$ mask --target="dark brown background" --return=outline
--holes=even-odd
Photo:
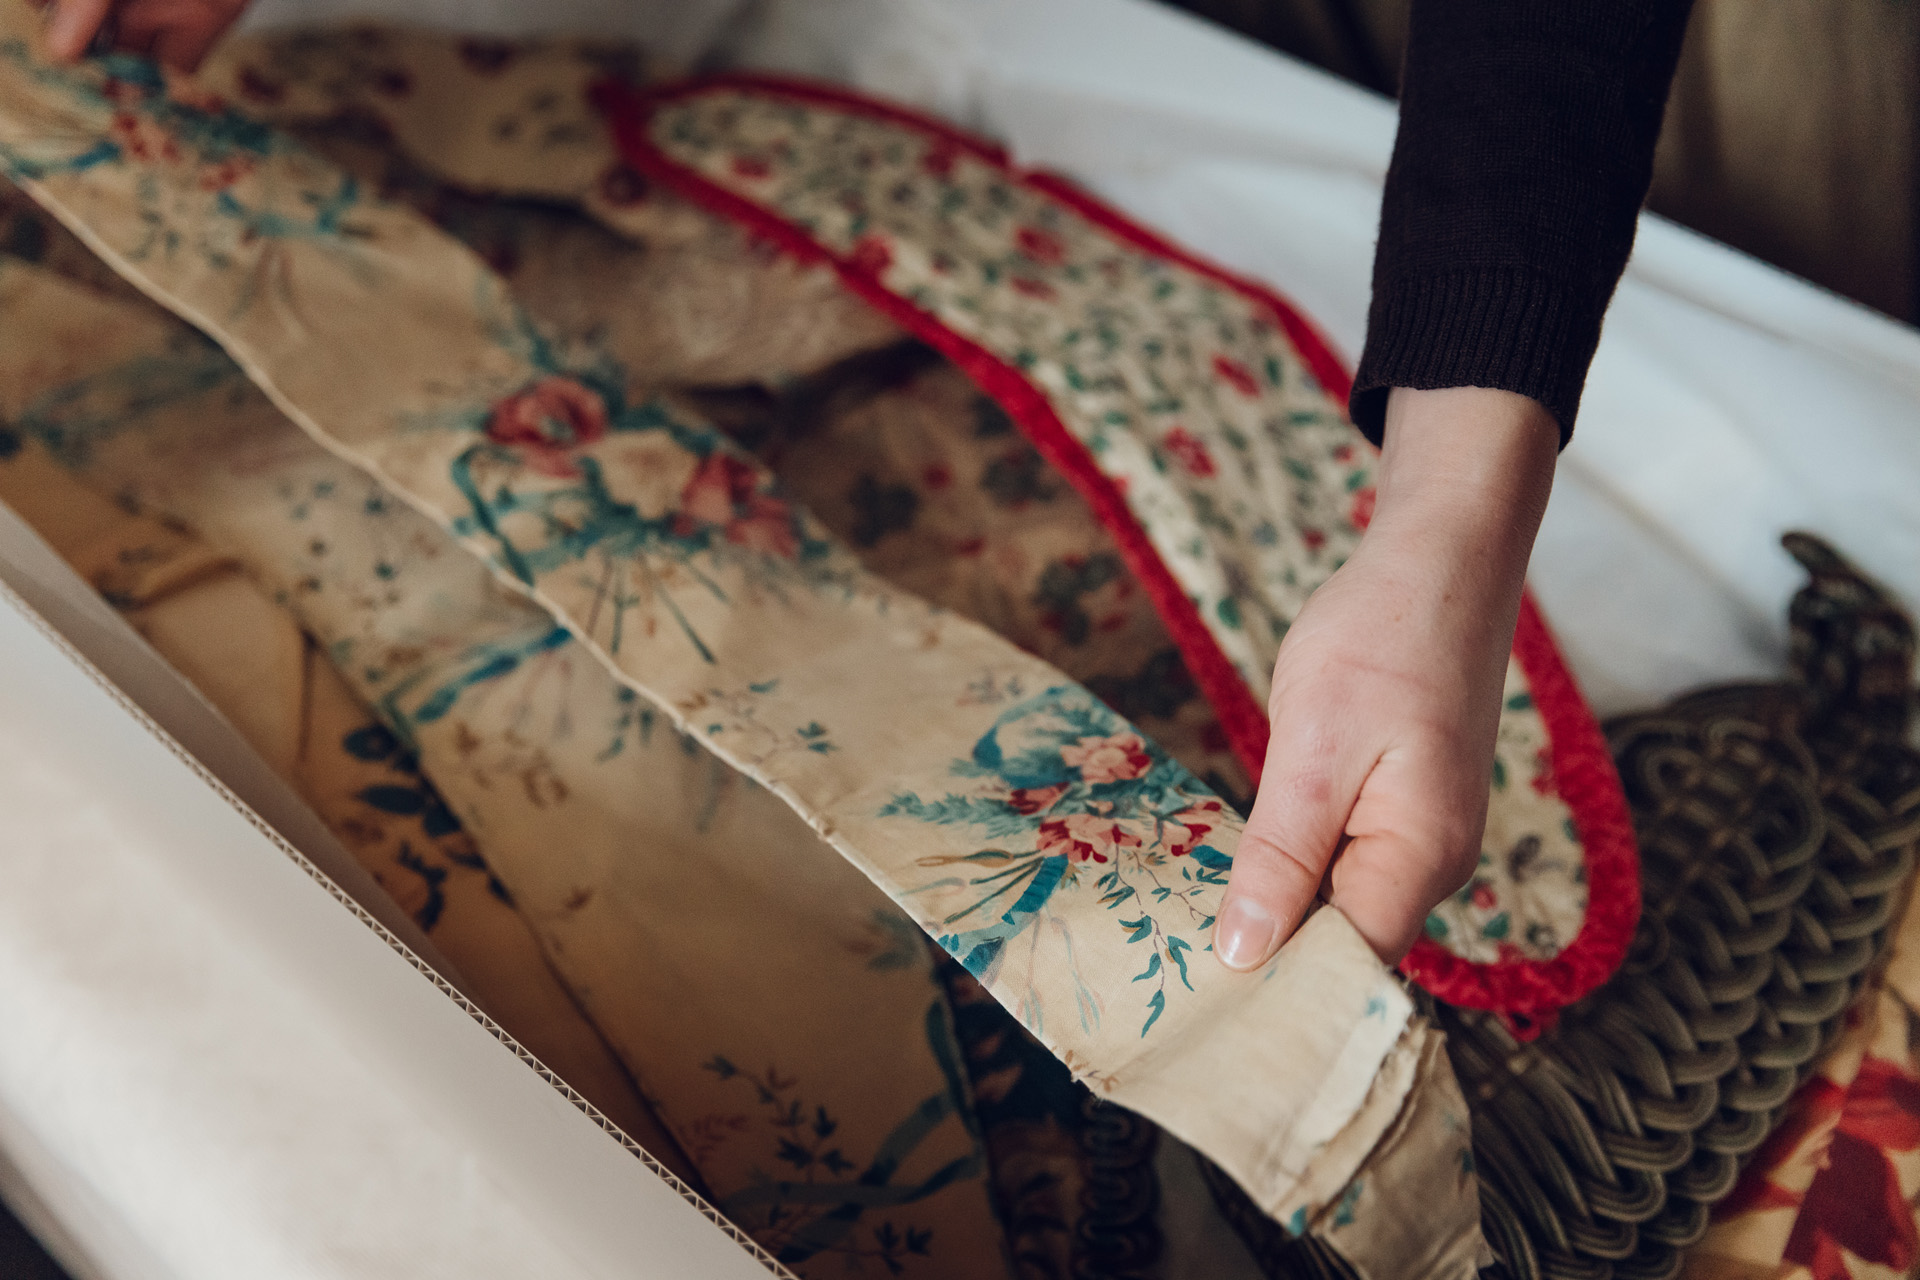
[[[1920,319],[1920,280],[1916,274],[1916,155],[1920,153],[1920,2],[1903,0],[1697,0],[1657,156],[1650,208],[1788,270],[1908,322]],[[1396,83],[1409,0],[1171,0],[1177,4],[1386,94]]]

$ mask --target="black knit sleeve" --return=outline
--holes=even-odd
[[[1378,444],[1389,389],[1479,386],[1520,392],[1545,404],[1570,436],[1604,313],[1630,250],[1691,0],[1414,0],[1404,69],[1399,130],[1385,188],[1367,339],[1350,403],[1354,421]]]

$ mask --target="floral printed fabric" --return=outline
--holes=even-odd
[[[529,309],[563,330],[591,331],[650,385],[723,385],[810,375],[847,356],[900,337],[896,328],[824,274],[762,248],[755,252],[743,231],[651,186],[619,159],[603,124],[586,100],[589,85],[612,72],[637,73],[647,61],[635,52],[584,42],[513,43],[364,27],[228,42],[201,74],[205,92],[243,105],[250,115],[289,128],[386,197],[410,203],[479,251]],[[613,233],[602,233],[539,202],[581,205]],[[526,197],[526,202],[503,209],[501,196]],[[583,273],[596,283],[590,292],[576,288]]]
[[[476,860],[454,841],[470,832],[486,850],[484,902],[454,902],[453,937],[495,925],[463,958],[480,960],[488,994],[535,1029],[554,1022],[610,1057],[648,1093],[670,1140],[637,1097],[625,1099],[638,1138],[689,1164],[721,1209],[788,1265],[809,1276],[908,1265],[925,1277],[991,1275],[993,1223],[942,994],[917,929],[771,796],[679,737],[534,606],[499,592],[486,572],[416,513],[296,431],[223,359],[162,313],[103,305],[26,268],[0,269],[0,302],[47,319],[46,343],[81,353],[61,363],[34,352],[4,370],[21,430],[99,488],[203,533],[294,612],[359,698],[383,712],[377,729],[360,720],[329,754],[334,776],[384,775],[353,793],[361,809],[328,814],[369,857],[371,809],[397,818],[414,809],[433,848],[402,844],[386,874],[416,871],[429,889],[420,919],[442,935],[446,859]],[[223,646],[269,649],[277,609],[235,582],[225,624],[168,647],[188,661]],[[309,706],[229,688],[224,703],[253,718],[264,710],[324,732],[342,720],[337,697]],[[537,937],[551,971],[519,960],[495,918],[510,899],[508,918]],[[562,1054],[558,1065],[609,1095],[599,1062]],[[518,999],[512,982],[531,974],[565,982]],[[393,759],[416,753],[434,789]],[[808,973],[806,983],[769,981],[769,971]],[[857,1048],[823,1053],[820,1038]]]
[[[1251,784],[1165,626],[1092,511],[1016,430],[1002,409],[949,363],[921,346],[885,350],[774,397],[704,396],[736,439],[747,440],[791,492],[857,552],[866,568],[894,584],[982,624],[1071,675],[1242,812],[1251,799]]]
[[[568,47],[489,46],[488,59],[446,58],[447,40],[359,30],[305,35],[230,48],[211,77],[289,126],[383,197],[411,205],[480,253],[547,329],[601,345],[642,382],[699,390],[699,399],[881,578],[990,627],[1077,678],[1244,810],[1252,787],[1178,651],[1103,527],[1072,487],[1056,477],[999,406],[936,354],[900,341],[899,331],[821,272],[753,242],[738,228],[656,189],[614,161],[590,193],[549,190],[584,205],[621,234],[607,234],[554,205],[478,198],[435,179],[393,149],[394,133],[422,147],[445,132],[419,125],[436,103],[381,88],[448,76],[452,60],[490,103],[501,92],[512,105],[528,91],[494,83],[505,67],[544,72],[550,85],[573,86],[600,62]],[[499,149],[454,165],[472,183],[484,164],[511,171],[519,151]],[[506,106],[487,133],[517,138],[533,128]],[[515,172],[492,185],[510,190],[525,179]]]
[[[878,583],[715,433],[661,401],[639,397],[604,357],[558,348],[525,322],[481,264],[412,216],[368,199],[351,177],[240,116],[170,94],[145,65],[125,59],[59,72],[34,61],[32,11],[13,0],[0,7],[0,157],[7,171],[147,292],[213,333],[281,411],[366,480],[302,443],[209,448],[204,433],[237,428],[242,399],[199,401],[183,439],[118,432],[126,374],[47,392],[44,439],[77,466],[126,446],[155,449],[123,478],[156,477],[155,505],[194,503],[204,519],[301,521],[321,503],[357,541],[350,557],[280,541],[279,590],[304,603],[341,669],[429,754],[467,758],[473,805],[530,766],[529,724],[574,727],[570,752],[639,751],[641,705],[668,715],[687,736],[694,772],[721,761],[760,783],[741,792],[773,822],[782,802],[958,952],[1079,1076],[1190,1138],[1295,1228],[1335,1234],[1364,1274],[1462,1273],[1478,1254],[1473,1185],[1462,1164],[1464,1111],[1434,1036],[1343,918],[1321,912],[1262,974],[1240,975],[1196,963],[1238,824],[1201,785],[1081,689],[999,639]],[[881,1196],[764,1172],[770,1159],[871,1188],[959,1113],[952,1090],[928,1096],[891,1136],[873,1133],[864,1174],[827,1160],[838,1119],[810,1112],[803,1083],[718,1051],[699,1069],[814,1126],[790,1151],[739,1156],[728,1210],[746,1221],[794,1201],[865,1206]],[[198,341],[101,316],[85,333],[181,380],[161,408],[231,380]],[[713,956],[674,949],[692,917],[655,909],[653,926],[599,934],[604,974],[705,974]],[[614,846],[564,839],[515,804],[489,821],[532,824],[482,841],[586,859],[605,872],[637,873]],[[653,808],[632,785],[606,799],[623,837],[662,826],[661,847],[699,846],[700,812]],[[780,882],[799,948],[816,957],[834,938],[824,921],[855,900],[823,870],[804,898]],[[617,901],[677,903],[675,884],[751,853],[724,839],[713,853],[647,869]],[[807,1258],[844,1243],[857,1213],[761,1220]],[[522,911],[547,923],[601,920],[594,899],[559,893]],[[632,724],[607,723],[588,673],[638,695]],[[674,997],[635,1022],[722,1017],[721,1002]],[[932,1195],[967,1175],[962,1155],[900,1187]],[[836,999],[833,978],[762,956],[760,973],[803,973],[815,999]],[[1412,1238],[1387,1230],[1394,1213],[1418,1189],[1422,1212]],[[406,526],[415,511],[458,542],[442,552]],[[408,592],[422,565],[473,587]],[[911,1040],[942,1061],[938,1029],[923,1014]],[[617,1002],[625,993],[576,971],[573,987]],[[1111,873],[1167,891],[1116,898]],[[875,1232],[874,1248],[912,1251],[916,1238]],[[832,1019],[780,1033],[835,1039]],[[246,489],[282,469],[296,484]],[[463,704],[482,727],[461,736]],[[229,523],[235,546],[258,535]]]
[[[1117,488],[1172,575],[1155,603],[1192,616],[1178,647],[1128,671],[1049,642],[1036,648],[1132,716],[1169,702],[1155,687],[1197,676],[1221,716],[1180,708],[1148,727],[1184,763],[1236,796],[1249,790],[1272,651],[1299,602],[1346,556],[1371,511],[1371,456],[1322,385],[1342,375],[1298,354],[1307,337],[1228,281],[1184,268],[1177,252],[1119,237],[1054,188],[1019,180],[937,127],[756,82],[673,96],[652,123],[675,134],[656,156],[733,197],[804,228],[807,241],[1033,378]],[[636,61],[593,46],[513,46],[364,30],[234,45],[210,73],[210,83],[282,122],[361,120],[394,137],[435,171],[471,187],[576,201],[613,230],[714,263],[713,243],[738,235],[629,167],[580,98],[592,80]],[[1598,984],[1618,961],[1635,911],[1630,832],[1598,738],[1530,608],[1509,683],[1485,852],[1472,884],[1436,910],[1407,970],[1441,997],[1539,1019]],[[625,361],[656,383],[776,382],[877,342],[892,329],[798,256],[774,256],[704,296],[757,301],[756,316],[815,313],[818,325],[768,324],[694,354],[659,335],[696,333],[700,306],[679,303],[672,270],[647,272],[640,306],[587,305]],[[1141,558],[1099,537],[1094,552],[1070,552],[1041,584],[1056,599],[1133,580]],[[917,476],[859,493],[874,520],[907,488],[929,497]],[[901,580],[899,545],[866,561],[890,580],[927,595],[926,572]],[[1530,682],[1543,677],[1559,696],[1551,734]],[[821,485],[797,486],[845,537]],[[998,627],[1007,615],[973,613],[970,600],[932,597]],[[537,290],[537,270],[514,274],[518,287]],[[671,314],[680,322],[661,326],[633,318]]]
[[[1352,551],[1373,510],[1372,457],[1325,388],[1330,370],[1315,340],[1277,302],[1195,265],[1055,182],[1013,173],[992,149],[891,109],[816,88],[745,79],[637,96],[612,89],[601,95],[635,165],[803,255],[831,262],[849,284],[1000,395],[1047,455],[1088,494],[1162,612],[1246,766],[1257,770],[1266,730],[1262,713],[1276,647],[1306,598]],[[1529,609],[1510,670],[1483,864],[1472,885],[1436,911],[1409,971],[1442,997],[1538,1019],[1593,988],[1619,963],[1637,906],[1630,830],[1599,735]]]
[[[32,441],[0,428],[0,494],[221,710],[256,750],[288,780],[450,960],[468,989],[526,1047],[682,1177],[699,1177],[637,1091],[628,1073],[545,961],[536,937],[466,830],[421,775],[403,744],[366,709],[288,615],[242,574],[239,563],[179,530],[127,512],[83,487]]]

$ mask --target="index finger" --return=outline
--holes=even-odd
[[[1283,717],[1276,720],[1253,810],[1235,852],[1227,893],[1215,924],[1215,955],[1231,969],[1248,970],[1265,963],[1300,924],[1318,896],[1329,863],[1339,844],[1363,774],[1356,779],[1330,737]]]

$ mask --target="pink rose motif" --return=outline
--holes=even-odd
[[[1088,737],[1061,749],[1062,762],[1079,769],[1083,780],[1093,786],[1137,778],[1148,770],[1152,761],[1140,736],[1130,732],[1104,737]]]
[[[1045,855],[1064,855],[1086,862],[1108,863],[1110,855],[1124,848],[1139,848],[1143,841],[1112,818],[1091,814],[1071,814],[1043,821],[1038,834],[1038,850]]]
[[[258,166],[258,160],[253,156],[237,153],[219,162],[210,164],[203,168],[196,181],[196,185],[203,191],[217,191],[229,188],[254,171]]]
[[[1217,473],[1216,465],[1204,443],[1194,436],[1184,426],[1177,426],[1163,438],[1163,446],[1180,464],[1184,469],[1197,478],[1209,478]]]
[[[1204,843],[1211,831],[1219,824],[1223,806],[1218,800],[1205,800],[1183,811],[1163,824],[1162,839],[1171,856],[1184,856]]]
[[[1021,253],[1036,263],[1048,266],[1058,266],[1066,259],[1065,246],[1057,236],[1040,228],[1023,225],[1016,234],[1016,245]]]
[[[485,429],[486,437],[519,453],[527,465],[544,474],[568,479],[579,474],[570,452],[605,435],[608,423],[604,402],[595,391],[572,378],[552,374],[497,402],[490,412]]]
[[[1375,488],[1370,485],[1362,488],[1353,494],[1349,516],[1351,523],[1357,528],[1364,530],[1369,526],[1375,512],[1377,497]]]
[[[130,160],[142,163],[163,162],[177,165],[182,159],[183,154],[176,140],[157,122],[150,118],[127,111],[114,113],[109,126],[109,134]]]
[[[1481,910],[1491,910],[1497,903],[1497,897],[1491,886],[1485,882],[1478,882],[1472,887],[1471,896],[1471,902],[1474,907]]]
[[[1015,788],[1006,801],[1011,809],[1023,815],[1031,815],[1042,812],[1051,807],[1067,789],[1065,783],[1042,788]]]
[[[1046,282],[1023,277],[1013,277],[1010,282],[1012,288],[1024,296],[1042,301],[1051,301],[1057,297],[1056,290]]]
[[[683,519],[706,525],[728,525],[734,518],[738,509],[747,504],[754,495],[757,483],[755,471],[748,463],[727,453],[717,451],[704,458],[681,490],[679,509]]]
[[[882,274],[892,265],[893,257],[891,247],[883,237],[869,234],[856,241],[849,256],[850,264],[861,273],[876,276]]]
[[[958,147],[950,141],[941,140],[934,143],[923,155],[921,165],[924,171],[930,175],[944,179],[951,177],[958,155]]]
[[[1557,795],[1557,779],[1550,750],[1544,747],[1537,752],[1535,759],[1535,771],[1529,783],[1536,793],[1542,796]]]
[[[748,155],[735,155],[730,162],[730,168],[736,176],[751,180],[765,179],[772,173],[772,167],[764,157]]]
[[[725,535],[728,541],[759,553],[784,559],[792,559],[798,554],[799,545],[789,504],[768,495],[757,495],[749,502],[747,511],[727,525]]]
[[[758,476],[752,465],[730,454],[717,451],[703,460],[682,488],[676,529],[684,537],[700,526],[720,526],[728,542],[765,554],[791,559],[799,550],[790,505],[780,498],[757,492]]]
[[[1258,384],[1252,372],[1242,363],[1222,355],[1216,355],[1212,362],[1213,371],[1221,380],[1226,382],[1243,396],[1252,397],[1258,394]]]

